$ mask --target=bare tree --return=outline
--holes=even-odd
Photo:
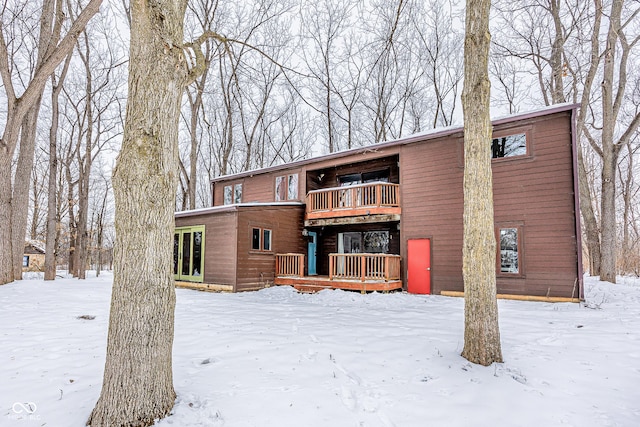
[[[488,62],[490,42],[489,21],[490,0],[474,0],[467,2],[465,28],[464,69],[464,84],[462,98],[464,117],[464,211],[463,274],[465,294],[465,327],[463,357],[472,362],[487,366],[494,362],[502,362],[496,293],[495,267],[496,263],[496,243],[494,231],[493,193],[490,143],[492,131],[490,116],[490,83],[488,73]]]
[[[105,369],[101,394],[87,422],[91,426],[133,425],[146,426],[167,415],[173,406],[176,395],[173,387],[172,372],[172,352],[174,321],[175,291],[171,266],[175,197],[178,180],[178,129],[182,95],[187,85],[203,71],[202,38],[192,45],[183,43],[183,26],[187,0],[131,0],[131,22],[129,80],[126,119],[122,146],[113,175],[113,186],[116,206],[115,215],[116,236],[113,287]]]
[[[60,217],[57,202],[59,199],[57,190],[58,186],[58,135],[59,113],[59,99],[72,57],[72,53],[68,53],[59,76],[57,77],[55,73],[51,75],[51,124],[49,134],[49,164],[47,194],[47,216],[46,233],[45,266],[44,280],[54,280],[56,275]]]
[[[3,7],[2,26],[0,33],[0,71],[7,102],[7,116],[0,144],[0,242],[2,246],[0,253],[0,285],[21,278],[21,263],[27,216],[29,175],[31,171],[36,136],[31,132],[35,129],[42,93],[49,77],[73,48],[75,41],[88,22],[98,11],[102,0],[90,0],[64,36],[61,38],[63,23],[62,0],[44,0],[40,20],[40,29],[37,59],[33,74],[21,95],[17,95],[8,48],[13,52],[15,39],[9,40],[9,47],[5,38],[5,15],[8,11]],[[20,139],[20,148],[16,176],[12,178],[11,163]],[[26,177],[19,175],[26,173]]]

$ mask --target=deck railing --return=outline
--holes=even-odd
[[[343,279],[364,281],[369,280],[383,280],[387,281],[400,279],[400,261],[401,257],[399,255],[379,254],[360,253],[356,254],[329,254],[329,280],[339,280]]]
[[[304,254],[286,253],[288,254],[276,254],[276,258],[275,273],[276,276],[295,276],[300,277],[304,276],[305,256]]]
[[[310,191],[307,195],[306,205],[308,214],[345,210],[364,209],[369,209],[375,213],[375,208],[400,208],[400,203],[399,184],[394,184],[382,182],[376,182],[343,187],[339,187]]]

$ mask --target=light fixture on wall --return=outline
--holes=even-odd
[[[307,237],[309,234],[308,230],[306,228],[302,230],[302,236]]]
[[[324,173],[320,173],[318,176],[318,181],[321,182],[322,182],[323,178],[325,175]]]

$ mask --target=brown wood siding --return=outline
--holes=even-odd
[[[205,225],[205,242],[204,251],[205,255],[204,278],[204,283],[227,285],[236,286],[236,250],[237,238],[236,211],[227,212],[184,217],[180,217],[175,219],[176,227]]]
[[[214,183],[213,206],[222,206],[224,201],[223,196],[225,186],[239,183],[243,183],[242,203],[271,202],[275,202],[275,181],[277,176],[286,176],[298,173],[298,199],[286,201],[304,201],[305,196],[304,181],[304,177],[301,168],[293,168],[276,172],[259,174],[249,177],[241,179],[231,179],[223,181],[218,181]]]
[[[572,297],[578,297],[577,272],[577,261],[571,144],[570,112],[529,120],[510,127],[514,133],[523,127],[529,130],[529,157],[494,160],[493,167],[495,221],[497,225],[519,223],[522,227],[522,241],[521,266],[524,276],[515,278],[501,276],[497,277],[498,293]],[[401,255],[406,258],[406,239],[432,237],[432,293],[439,293],[444,290],[462,291],[462,223],[463,201],[462,184],[463,174],[461,153],[462,139],[450,137],[419,144],[405,145],[401,157],[402,231],[403,246]],[[503,131],[504,126],[493,129],[495,133]]]
[[[251,290],[274,284],[275,266],[275,253],[306,253],[306,242],[302,235],[304,206],[261,206],[259,207],[240,207],[238,214],[238,241],[237,245],[238,257],[237,280],[236,291]],[[272,231],[272,250],[268,252],[255,251],[251,249],[252,235],[252,228],[268,229]]]

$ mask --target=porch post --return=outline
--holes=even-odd
[[[329,280],[332,280],[333,278],[333,274],[334,268],[333,263],[334,265],[334,258],[331,253],[329,256]]]
[[[299,258],[299,264],[298,268],[299,276],[302,277],[304,276],[304,261],[305,257],[304,254],[300,254],[298,258]]]

